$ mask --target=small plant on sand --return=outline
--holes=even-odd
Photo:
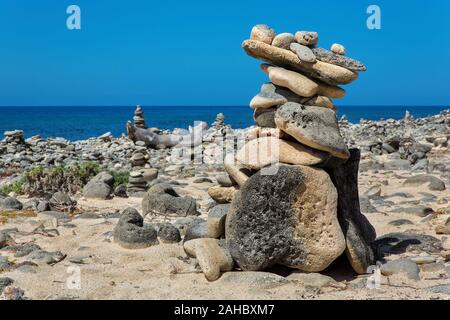
[[[12,184],[7,185],[0,188],[0,193],[7,194],[13,192],[19,195],[23,193],[23,187],[26,181],[25,178],[22,178]]]
[[[67,166],[63,165],[52,167],[47,169],[41,166],[33,168],[25,173],[25,183],[22,190],[27,194],[33,196],[39,196],[50,195],[58,191],[74,194],[80,190],[89,180],[100,172],[98,164],[91,162],[82,162],[84,163]]]

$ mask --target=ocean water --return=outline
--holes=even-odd
[[[79,140],[97,136],[110,131],[116,137],[126,132],[126,120],[132,120],[134,114],[135,106],[113,107],[65,107],[0,107],[0,136],[4,131],[19,129],[24,130],[24,137],[39,135],[43,137],[63,137],[70,140]],[[244,128],[254,124],[251,109],[247,106],[177,106],[169,107],[143,106],[144,116],[148,126],[164,129],[185,128],[197,121],[206,121],[209,125],[213,122],[217,113],[222,112],[225,116],[225,122],[235,128]],[[392,118],[399,119],[403,117],[406,110],[410,111],[414,117],[422,117],[436,114],[447,108],[444,107],[435,107],[417,106],[411,107],[389,106],[339,106],[339,117],[345,113],[350,122],[357,123],[361,118],[375,120]]]

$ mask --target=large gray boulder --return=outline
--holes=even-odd
[[[89,181],[83,189],[83,193],[84,197],[88,198],[101,199],[108,199],[112,191],[112,187],[114,183],[114,179],[113,176],[106,172],[101,172]]]
[[[196,200],[189,196],[183,197],[179,196],[177,192],[168,184],[157,184],[150,188],[144,196],[142,202],[142,208],[144,216],[150,213],[154,214],[183,216],[198,215],[197,209]]]
[[[263,175],[259,172],[249,178],[234,198],[226,220],[226,240],[233,258],[243,270],[249,270],[254,271],[263,270],[275,264],[280,264],[310,272],[318,272],[324,270],[338,257],[344,252],[346,245],[337,217],[337,192],[327,173],[321,169],[304,166],[298,166],[280,165],[275,167],[274,175]]]
[[[0,197],[0,209],[3,210],[7,211],[22,210],[23,206],[23,204],[18,200],[12,197]]]
[[[127,208],[122,214],[113,232],[114,240],[117,243],[121,246],[127,249],[135,249],[146,248],[159,243],[157,236],[157,231],[151,225],[144,225],[142,216],[140,215],[138,211],[132,208]]]

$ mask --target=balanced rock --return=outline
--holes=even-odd
[[[296,31],[295,37],[296,41],[300,44],[311,47],[315,47],[318,43],[318,34],[317,32],[299,31],[297,33]]]
[[[145,129],[146,127],[145,121],[142,108],[138,105],[135,111],[133,120],[136,127]]]
[[[255,110],[253,116],[254,119],[257,125],[264,128],[276,128],[275,119],[275,113],[277,109],[275,108],[270,108],[264,109],[266,108],[258,109],[260,108],[256,109]]]
[[[350,149],[351,156],[347,162],[331,170],[330,175],[333,182],[338,192],[338,219],[346,240],[346,255],[353,269],[359,274],[366,274],[368,267],[375,264],[375,255],[372,246],[376,238],[376,233],[374,228],[360,210],[359,194],[358,189],[358,173],[360,158],[360,151],[357,149]]]
[[[339,66],[317,60],[316,63],[308,63],[299,59],[297,55],[289,50],[285,50],[277,47],[266,44],[260,41],[251,40],[247,40],[243,42],[242,46],[247,53],[251,56],[269,63],[301,73],[311,78],[320,80],[330,85],[343,84],[347,84],[352,82],[358,77],[358,73]]]
[[[158,244],[157,233],[153,227],[149,225],[144,225],[142,216],[140,215],[138,211],[132,208],[127,208],[122,214],[113,232],[114,240],[117,243],[121,246],[128,249],[135,249],[146,248]]]
[[[335,113],[332,110],[320,107],[304,106],[294,103],[287,103],[279,108],[275,115],[275,120],[277,127],[291,136],[301,143],[315,149],[325,151],[330,153],[337,158],[348,159],[350,155],[344,140],[340,134],[338,123]]]
[[[275,85],[272,83],[267,83],[262,85],[260,93],[255,96],[250,103],[250,107],[254,109],[258,109],[269,108],[279,106],[284,104],[288,102],[293,102],[308,106],[316,106],[328,108],[335,109],[335,108],[332,102],[328,97],[324,96],[316,95],[312,97],[303,97],[299,96],[288,89],[280,86]]]
[[[183,246],[187,254],[196,258],[205,276],[208,281],[214,281],[218,279],[222,272],[227,272],[233,269],[234,262],[228,250],[220,245],[219,239],[196,239],[185,242]]]
[[[318,91],[318,85],[307,77],[299,73],[292,71],[279,67],[275,67],[265,64],[261,65],[261,69],[269,75],[271,82],[275,84],[289,89],[293,92],[300,96],[305,97],[311,97],[315,95]]]
[[[287,266],[310,272],[318,272],[324,270],[338,257],[344,252],[346,246],[344,237],[337,218],[337,192],[327,173],[321,169],[303,166],[279,165],[274,175],[263,175],[259,172],[252,176],[237,194],[228,213],[226,223],[226,240],[233,258],[243,270],[262,270],[278,263]]]
[[[314,48],[312,50],[317,59],[323,62],[329,63],[338,66],[340,66],[349,70],[356,71],[366,71],[366,66],[361,62],[339,54],[327,50],[322,48]]]
[[[336,44],[336,43],[331,46],[331,51],[336,54],[343,55],[345,55],[345,47],[343,45],[339,44]]]
[[[243,185],[248,179],[250,175],[251,177],[251,172],[247,169],[241,165],[237,163],[236,162],[233,155],[229,154],[230,155],[226,155],[224,162],[224,167],[226,171],[234,182],[236,182],[239,186]],[[234,184],[230,186],[227,187],[232,187]]]
[[[286,136],[280,129],[276,128],[270,128],[254,127],[247,130],[246,135],[245,137],[246,141],[250,141],[254,139],[265,137],[272,137],[280,139]]]
[[[251,39],[254,40],[260,41],[269,45],[271,44],[275,37],[275,31],[268,26],[264,24],[260,24],[253,27],[251,33]]]
[[[296,54],[300,60],[304,61],[305,62],[314,63],[316,62],[316,58],[313,52],[309,47],[302,45],[298,43],[291,43],[290,48],[290,50]]]
[[[283,33],[276,35],[272,42],[272,46],[278,47],[284,49],[289,50],[291,43],[292,43],[296,41],[294,35],[290,33]]]
[[[286,141],[271,137],[264,137],[249,141],[236,153],[236,160],[249,169],[253,169],[257,170],[270,165],[278,163],[313,166],[322,163],[330,156],[325,152],[318,151],[298,143]]]

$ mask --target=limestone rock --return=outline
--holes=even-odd
[[[263,24],[260,24],[253,27],[251,33],[251,39],[254,40],[260,41],[269,45],[272,44],[273,41],[275,37],[275,31],[268,26]]]
[[[258,170],[262,168],[273,164],[280,163],[311,166],[319,164],[325,161],[329,156],[327,153],[315,150],[303,145],[293,142],[286,141],[271,137],[264,137],[249,141],[236,153],[236,160],[246,167],[250,169]]]
[[[342,55],[341,54],[337,54],[331,51],[326,50],[322,48],[314,48],[312,50],[318,60],[338,66],[340,66],[349,70],[356,71],[366,71],[366,67],[362,63],[358,61]]]
[[[219,245],[219,241],[215,239],[196,239],[185,242],[183,246],[187,254],[197,258],[199,265],[208,281],[214,281],[218,279],[222,272],[227,272],[232,270],[234,263],[232,258],[228,250],[222,246]]]
[[[230,204],[219,204],[211,209],[208,214],[208,233],[209,237],[214,238],[219,238],[224,234],[225,230],[225,224],[226,216],[230,208]]]
[[[235,193],[237,189],[233,187],[225,188],[227,187],[212,187],[208,189],[208,193],[210,197],[218,203],[221,204],[231,203],[233,200]]]
[[[246,135],[246,141],[250,141],[254,139],[265,137],[272,137],[280,139],[286,136],[280,129],[276,128],[269,128],[255,127],[247,130]]]
[[[294,103],[288,103],[277,109],[275,116],[275,120],[277,127],[291,136],[301,143],[315,149],[325,151],[330,153],[337,158],[349,159],[349,152],[345,143],[340,134],[338,123],[335,113],[329,109],[318,107],[304,106]]]
[[[303,45],[306,46],[313,47],[317,46],[318,42],[318,33],[316,32],[303,31],[299,31],[295,33],[295,38],[298,43]]]
[[[226,238],[231,254],[240,267],[244,270],[262,270],[278,263],[305,271],[316,272],[324,270],[345,250],[345,240],[339,225],[336,214],[337,206],[337,192],[327,173],[320,169],[303,166],[280,165],[274,175],[263,175],[259,172],[252,176],[237,194],[228,213],[226,223]]]
[[[292,43],[296,41],[294,35],[290,33],[283,33],[276,35],[272,42],[272,46],[278,47],[284,49],[289,50],[291,43]]]
[[[234,157],[231,153],[225,157],[224,163],[224,167],[226,171],[233,180],[235,182],[240,186],[243,185],[248,179],[250,175],[251,177],[251,172],[247,169],[235,161]]]
[[[318,61],[312,64],[300,60],[295,53],[274,46],[268,45],[262,42],[253,40],[245,40],[242,45],[244,49],[250,56],[284,68],[299,72],[309,77],[320,80],[331,85],[342,84],[347,84],[352,82],[358,77],[358,73],[336,65]]]
[[[346,240],[346,255],[355,272],[359,274],[366,274],[368,267],[375,264],[375,255],[372,246],[376,238],[376,233],[374,228],[360,210],[358,187],[358,172],[360,157],[360,153],[358,149],[350,149],[351,156],[347,162],[333,169],[329,172],[332,180],[338,192],[338,218]]]
[[[315,95],[318,91],[318,85],[307,77],[299,73],[292,71],[279,67],[275,67],[265,64],[261,65],[261,69],[269,75],[271,82],[275,84],[289,89],[293,92],[300,96],[305,97],[311,97]]]

